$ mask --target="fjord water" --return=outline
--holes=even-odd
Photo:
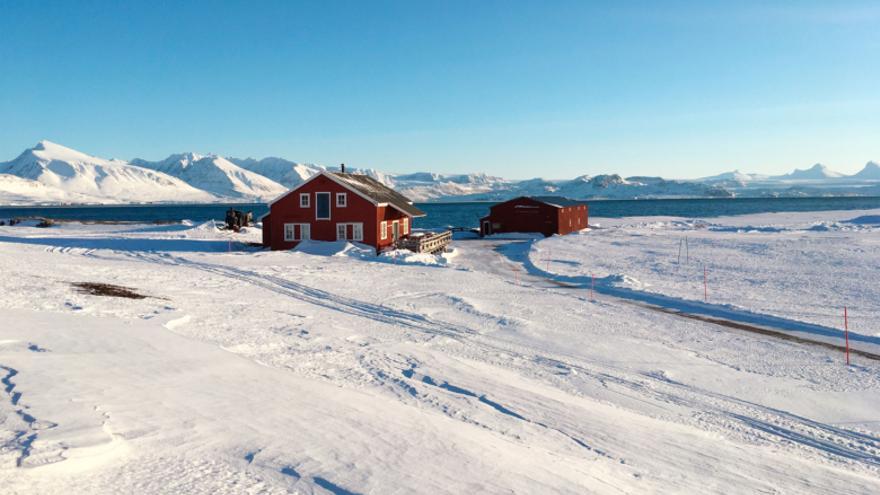
[[[880,197],[811,197],[804,198],[682,199],[600,200],[588,201],[591,217],[663,216],[674,216],[694,218],[704,218],[733,215],[774,212],[806,211],[849,210],[880,208]],[[254,212],[255,219],[267,212],[267,207],[265,203],[240,204],[173,204],[68,206],[0,207],[0,219],[19,217],[44,217],[59,220],[94,222],[178,222],[185,219],[198,222],[214,219],[223,220],[228,207]],[[416,203],[428,216],[415,220],[414,227],[432,229],[447,227],[477,227],[479,218],[488,213],[491,202],[462,202],[458,203]]]

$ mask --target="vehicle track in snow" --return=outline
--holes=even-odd
[[[577,370],[577,376],[561,379],[575,384],[582,381],[632,400],[671,407],[671,413],[657,414],[658,418],[722,433],[748,444],[769,444],[807,458],[819,458],[834,465],[845,466],[874,474],[880,473],[880,438],[872,434],[837,427],[786,412],[671,380],[661,373],[637,373],[607,364],[597,365],[562,356],[546,356],[522,345],[484,336],[472,329],[431,319],[425,316],[337,295],[278,277],[221,265],[193,261],[165,254],[124,252],[126,255],[145,262],[190,268],[254,285],[281,295],[354,316],[451,338],[462,344],[459,349],[444,347],[444,351],[495,366],[503,366],[557,387],[547,376],[560,380],[554,371],[561,369]],[[402,356],[377,355],[370,359],[374,374],[393,387],[413,387],[393,377],[405,371],[399,367]],[[608,456],[626,459],[626,453],[615,447],[550,424],[540,424],[546,429],[556,431],[571,439],[575,438]],[[509,411],[517,410],[501,398],[492,398],[492,402]],[[482,394],[471,391],[475,404],[486,404],[478,400]],[[509,359],[486,359],[504,353]],[[575,386],[565,390],[571,394],[580,387]],[[409,391],[404,394],[419,397],[420,393]],[[641,414],[649,414],[642,410],[633,410]]]
[[[472,329],[451,323],[435,321],[421,314],[404,311],[336,294],[286,279],[275,276],[227,266],[193,261],[185,258],[168,255],[145,254],[135,253],[136,258],[144,261],[194,269],[247,283],[275,293],[311,304],[350,315],[409,329],[413,329],[430,334],[451,337],[478,333]]]

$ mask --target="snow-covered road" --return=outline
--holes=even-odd
[[[640,229],[623,222],[618,228],[530,243],[460,240],[455,259],[438,266],[290,252],[257,252],[206,226],[88,226],[69,224],[52,230],[0,226],[0,379],[0,484],[12,493],[752,493],[876,493],[880,485],[880,363],[857,357],[848,368],[837,351],[728,329],[630,304],[601,291],[593,301],[586,289],[573,290],[548,281],[582,278],[598,251],[612,264],[617,249],[604,244],[609,237],[632,264],[618,271],[638,280]],[[843,271],[877,275],[868,247],[880,239],[878,230],[803,232],[808,244],[834,235],[869,259],[833,257]],[[151,297],[143,299],[109,298],[79,293],[69,284],[84,281],[118,284]],[[758,310],[771,316],[827,326],[807,314],[774,312],[776,306],[808,304],[810,300],[784,301],[785,292]],[[729,231],[728,250],[754,238]],[[860,315],[872,305],[870,292],[854,304]],[[253,230],[237,240],[257,238]],[[620,285],[606,278],[608,291]]]

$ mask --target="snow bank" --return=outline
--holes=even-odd
[[[301,241],[292,251],[319,256],[343,256],[355,259],[406,265],[441,266],[447,265],[458,253],[453,251],[436,255],[425,253],[417,253],[407,250],[392,250],[384,251],[377,255],[372,247],[364,244],[345,241],[312,241]]]

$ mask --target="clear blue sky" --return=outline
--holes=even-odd
[[[869,159],[880,160],[880,4],[876,1],[704,2],[611,1],[607,2],[375,1],[124,2],[0,0],[0,161],[9,159],[44,138],[103,157],[159,159],[173,152],[196,151],[235,156],[276,156],[325,164],[345,163],[389,171],[484,172],[515,178],[562,178],[606,172],[692,178],[732,169],[776,173],[821,162],[843,172],[855,172]]]

